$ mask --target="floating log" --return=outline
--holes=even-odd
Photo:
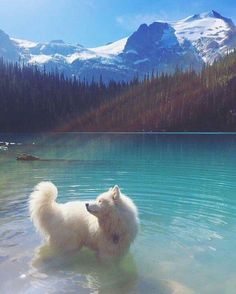
[[[17,160],[26,161],[36,161],[40,160],[40,158],[32,155],[27,154],[23,154],[16,157]]]

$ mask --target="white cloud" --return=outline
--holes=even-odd
[[[160,11],[158,14],[156,13],[137,14],[133,15],[124,15],[118,16],[116,17],[116,21],[119,25],[128,30],[132,31],[137,29],[142,23],[150,24],[156,21],[167,21],[167,13],[164,11]]]

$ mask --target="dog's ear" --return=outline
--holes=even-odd
[[[112,189],[112,196],[114,200],[115,200],[119,199],[120,195],[120,189],[118,185],[115,185]]]

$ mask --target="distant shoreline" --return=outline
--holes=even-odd
[[[0,135],[3,134],[74,134],[72,133],[79,134],[151,134],[185,134],[183,135],[190,134],[194,134],[199,135],[204,134],[208,135],[209,134],[215,135],[213,134],[231,134],[236,135],[236,131],[228,132],[227,130],[226,132],[220,131],[198,131],[194,132],[190,131],[175,131],[177,132],[171,131],[162,131],[164,132],[158,131],[142,131],[144,132],[139,131],[135,132],[136,131],[131,132],[119,131],[115,132],[117,131],[111,132],[113,131],[102,131],[96,132],[90,131],[92,132],[86,131],[81,131],[61,132],[57,131],[33,132],[35,131],[29,132],[13,132],[15,131],[10,132],[0,131]]]

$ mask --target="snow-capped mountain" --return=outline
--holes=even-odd
[[[149,25],[143,24],[128,38],[122,53],[120,54],[125,62],[130,68],[134,68],[138,72],[149,72],[153,69],[157,69],[161,72],[169,72],[174,71],[176,67],[180,67],[183,69],[188,68],[190,64],[195,68],[199,68],[202,63],[202,61],[196,53],[190,42],[186,41],[181,43],[177,39],[174,28],[167,23],[161,22],[155,22]]]
[[[176,22],[172,22],[171,24],[175,30],[177,37],[180,43],[185,40],[189,40],[196,49],[200,56],[204,61],[204,62],[211,63],[216,59],[223,55],[228,51],[236,47],[236,28],[231,19],[221,16],[218,12],[212,11],[208,13],[197,14]]]
[[[54,40],[48,43],[39,43],[11,38],[4,32],[0,30],[0,56],[12,61],[23,61],[30,64],[35,64],[48,70],[57,69],[69,76],[74,76],[90,80],[93,78],[97,80],[102,76],[105,81],[112,80],[128,80],[137,75],[141,77],[147,73],[154,70],[160,72],[173,72],[177,67],[184,69],[191,67],[199,70],[204,63],[211,63],[222,55],[236,47],[236,28],[231,19],[222,16],[214,11],[193,15],[179,21],[171,22],[155,22],[149,25],[143,24],[131,35],[115,42],[100,47],[92,48],[86,48],[79,44],[75,45],[67,44],[60,40]]]

